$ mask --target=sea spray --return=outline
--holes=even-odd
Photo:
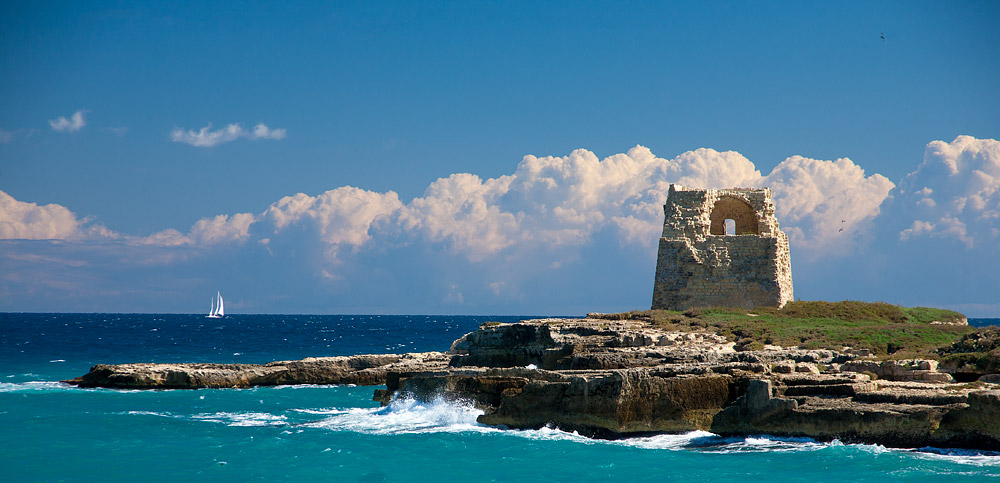
[[[436,432],[495,431],[497,430],[477,423],[476,418],[484,412],[469,402],[450,400],[440,396],[436,397],[430,401],[421,401],[409,396],[395,398],[388,406],[380,408],[356,408],[338,411],[326,418],[306,425],[310,427],[342,431],[352,431],[377,434],[428,433]]]

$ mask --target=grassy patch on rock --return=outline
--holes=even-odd
[[[947,310],[922,307],[907,308],[879,302],[873,303],[850,301],[834,302],[812,301],[788,302],[782,309],[761,307],[750,310],[735,308],[716,308],[698,309],[682,312],[660,310],[636,311],[617,314],[604,314],[599,317],[620,320],[644,320],[667,329],[683,331],[711,331],[725,336],[736,343],[738,349],[749,350],[760,349],[769,344],[808,349],[841,349],[845,347],[868,350],[882,358],[939,357],[937,350],[954,343],[976,330],[964,324],[965,318],[962,314]]]

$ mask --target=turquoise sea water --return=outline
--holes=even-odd
[[[614,478],[630,481],[721,481],[771,479],[775,481],[955,481],[1000,480],[1000,455],[934,449],[908,450],[761,436],[725,439],[703,432],[612,441],[592,440],[551,428],[534,431],[503,430],[477,425],[475,408],[438,401],[424,403],[402,399],[383,409],[371,400],[373,387],[299,386],[246,389],[135,391],[71,388],[56,381],[84,374],[95,363],[210,361],[255,363],[322,355],[439,350],[486,320],[514,321],[519,317],[393,316],[233,316],[218,320],[190,315],[81,314],[0,314],[0,462],[2,481],[176,481],[186,479],[213,481],[601,481]]]

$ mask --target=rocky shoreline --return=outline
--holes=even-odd
[[[549,425],[595,437],[610,438],[704,430],[723,435],[765,434],[879,444],[896,447],[953,447],[1000,451],[1000,383],[1000,376],[976,374],[970,367],[940,367],[934,360],[877,361],[850,350],[806,350],[771,347],[758,351],[738,351],[725,338],[711,333],[666,331],[641,320],[534,319],[512,324],[486,324],[456,341],[448,352],[324,357],[260,364],[131,364],[94,366],[88,374],[64,382],[78,386],[135,389],[217,388],[297,384],[334,384],[385,385],[387,389],[376,389],[374,398],[384,404],[404,393],[424,400],[439,396],[472,402],[484,410],[480,423],[511,428],[536,428]]]

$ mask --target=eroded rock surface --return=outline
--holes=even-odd
[[[667,332],[639,321],[545,319],[485,327],[456,341],[449,370],[408,374],[375,395],[386,405],[394,394],[408,393],[419,398],[441,393],[475,402],[486,410],[479,422],[515,428],[534,428],[550,425],[595,436],[612,437],[702,429],[722,434],[769,434],[874,443],[904,447],[937,446],[1000,449],[1000,386],[983,381],[959,385],[932,360],[876,361],[832,350],[773,349],[741,352],[716,334]]]
[[[187,363],[174,364],[140,363],[113,365],[100,364],[93,367],[86,375],[64,382],[82,387],[99,387],[133,389],[241,388],[245,387],[302,384],[342,384],[375,385],[385,384],[387,376],[391,372],[396,375],[410,371],[419,371],[446,367],[450,356],[440,352],[425,353],[316,357],[293,361],[278,361],[265,364],[233,364]]]
[[[442,396],[470,401],[484,410],[480,423],[515,428],[538,428],[548,424],[594,436],[611,438],[654,433],[705,430],[726,435],[771,434],[905,447],[938,446],[1000,450],[1000,386],[987,376],[976,382],[957,383],[933,361],[920,360],[880,362],[832,350],[804,350],[773,347],[759,351],[736,351],[732,343],[713,333],[671,332],[642,321],[612,321],[600,319],[540,319],[511,324],[488,324],[454,342],[449,352],[314,358],[258,364],[143,364],[97,365],[88,374],[67,382],[85,387],[155,388],[241,387],[287,384],[334,384],[387,385],[375,391],[375,399],[385,404],[402,395],[424,399]]]

